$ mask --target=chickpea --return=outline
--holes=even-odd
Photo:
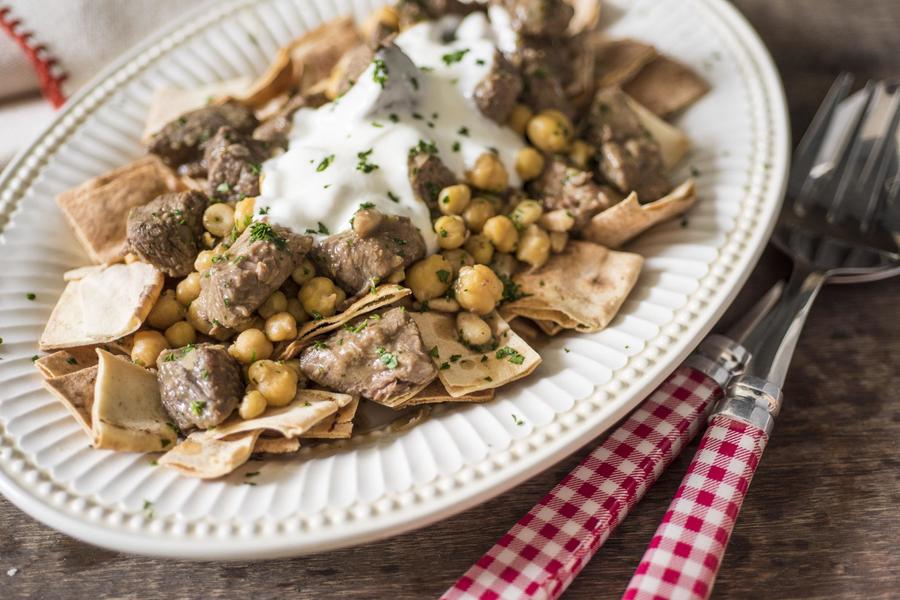
[[[456,300],[443,297],[439,297],[428,301],[428,308],[439,312],[450,313],[457,313],[460,309],[460,305]]]
[[[266,320],[265,327],[265,332],[267,337],[274,342],[289,340],[293,339],[297,337],[297,323],[294,317],[288,312],[280,312],[271,316]]]
[[[140,331],[135,334],[131,354],[132,361],[136,364],[145,367],[155,367],[157,359],[162,351],[168,348],[168,344],[164,336],[157,331],[146,330],[148,331]]]
[[[163,330],[175,323],[184,319],[185,313],[185,308],[176,299],[176,293],[172,290],[166,290],[158,299],[148,315],[146,321],[152,328]]]
[[[488,219],[483,228],[483,235],[493,244],[497,251],[504,253],[512,252],[516,248],[519,238],[519,234],[512,220],[502,214]]]
[[[204,250],[199,253],[196,258],[194,264],[195,271],[202,273],[209,270],[212,267],[213,263],[214,252],[210,250]]]
[[[554,253],[562,253],[566,248],[569,237],[567,233],[559,232],[549,232],[551,249]]]
[[[534,146],[543,151],[552,153],[563,152],[569,147],[572,138],[573,128],[571,121],[561,112],[553,110],[545,110],[528,121],[527,130],[528,138]]]
[[[443,188],[439,194],[438,205],[441,213],[445,215],[460,215],[469,206],[471,199],[471,192],[469,187],[464,184],[458,184]]]
[[[279,290],[277,290],[268,297],[258,309],[259,315],[266,319],[267,319],[276,314],[286,311],[287,307],[287,298],[284,293]]]
[[[299,293],[299,299],[305,312],[313,316],[329,317],[335,314],[340,306],[346,298],[346,294],[329,279],[325,277],[315,277],[303,284]]]
[[[575,219],[571,212],[565,209],[558,209],[543,214],[538,221],[541,227],[550,232],[567,232],[575,225]]]
[[[257,390],[249,390],[244,396],[239,406],[239,413],[242,419],[247,420],[260,416],[267,409],[267,402],[265,396]]]
[[[286,312],[290,314],[298,325],[309,321],[309,315],[305,312],[299,299],[295,298],[289,298],[287,302],[287,308]]]
[[[470,312],[460,312],[456,318],[456,324],[461,340],[466,344],[470,346],[480,346],[490,343],[493,337],[492,331],[489,325],[479,316]]]
[[[450,285],[453,269],[449,261],[443,256],[436,254],[428,257],[412,265],[407,272],[407,284],[418,301],[428,301],[441,296],[446,292]]]
[[[404,281],[406,276],[404,268],[399,268],[390,274],[386,279],[386,283],[394,283],[396,284]]]
[[[517,133],[522,136],[525,135],[528,122],[532,119],[533,113],[529,107],[523,104],[516,104],[508,118],[507,125]]]
[[[506,190],[508,183],[508,174],[503,164],[497,156],[491,152],[487,152],[479,156],[474,166],[468,173],[468,179],[473,186],[480,189],[495,192],[502,192]]]
[[[264,360],[269,358],[272,354],[273,350],[273,346],[261,329],[251,328],[240,333],[228,349],[228,353],[242,364],[248,365],[253,363],[258,360]]]
[[[446,215],[438,218],[434,223],[434,230],[438,234],[437,239],[438,245],[443,249],[452,249],[459,248],[464,243],[467,231],[463,218],[457,215]]]
[[[513,255],[504,253],[495,253],[494,257],[491,263],[490,268],[499,276],[510,278],[519,270],[519,263]]]
[[[491,312],[502,297],[503,291],[503,284],[497,276],[489,267],[482,265],[476,265],[472,267],[463,267],[455,284],[455,298],[461,307],[477,314],[483,315]]]
[[[180,321],[173,324],[165,330],[165,337],[171,347],[178,348],[194,343],[196,340],[196,331],[192,325],[186,321]]]
[[[360,208],[354,215],[351,221],[351,226],[355,234],[361,238],[368,237],[380,227],[385,217],[381,212],[372,208]]]
[[[596,148],[593,146],[582,140],[575,140],[569,152],[569,157],[573,163],[582,169],[587,169],[590,161],[596,153]]]
[[[516,255],[519,260],[528,264],[533,268],[537,268],[543,266],[549,258],[551,247],[550,236],[536,224],[532,224],[526,228],[521,237],[520,243]]]
[[[251,224],[255,208],[255,198],[249,197],[237,202],[234,207],[233,220],[236,231],[242,232]]]
[[[535,149],[531,147],[524,147],[517,153],[515,165],[516,171],[520,178],[524,181],[530,181],[537,178],[543,173],[545,165],[545,160],[543,155]]]
[[[517,204],[511,213],[510,217],[516,226],[521,229],[537,222],[543,213],[543,205],[539,202],[535,200],[523,200]]]
[[[471,255],[475,263],[484,264],[489,264],[494,254],[494,247],[485,235],[480,234],[469,236],[464,246],[465,250]]]
[[[297,373],[291,368],[270,360],[259,360],[251,364],[248,371],[248,379],[265,398],[269,406],[280,407],[289,404],[296,396],[298,380]]]
[[[200,295],[201,290],[200,279],[200,274],[197,272],[193,272],[176,285],[176,298],[182,305],[187,306]]]
[[[461,249],[448,250],[441,253],[452,266],[453,277],[455,278],[462,266],[471,266],[475,264],[475,262],[471,255],[466,251],[460,248]]]
[[[131,264],[139,261],[138,256],[133,253],[129,252],[125,255],[124,260],[125,264]]]
[[[199,312],[199,305],[197,302],[193,302],[188,306],[186,319],[198,332],[205,334],[209,334],[212,328],[212,324],[203,317]]]
[[[302,285],[314,277],[315,277],[316,273],[315,267],[309,258],[304,258],[302,262],[294,269],[291,275],[292,280],[299,285]]]
[[[201,244],[203,248],[208,249],[213,249],[216,245],[216,237],[212,235],[209,231],[205,231],[201,236]]]
[[[224,237],[230,233],[234,225],[234,217],[235,211],[230,205],[220,202],[208,206],[204,212],[203,217],[203,224],[205,229],[214,236],[219,237]]]
[[[475,232],[481,232],[485,222],[496,214],[494,206],[488,199],[481,197],[475,197],[462,215],[465,222],[469,229]]]

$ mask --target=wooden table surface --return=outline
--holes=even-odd
[[[900,385],[900,279],[877,283],[826,288],[813,308],[785,388],[786,405],[746,501],[716,585],[715,599],[890,598],[900,593]],[[101,550],[66,537],[30,519],[0,497],[0,598],[211,598],[215,597],[372,598],[435,598],[589,451],[595,441],[568,459],[500,497],[436,525],[382,542],[305,558],[258,563],[204,564],[147,559]],[[896,0],[738,0],[734,3],[751,19],[771,49],[783,73],[797,140],[835,73],[844,68],[869,76],[900,76],[900,3]],[[674,463],[571,586],[566,599],[619,598],[693,455],[693,445]],[[749,297],[787,271],[786,260],[770,249],[748,284]]]

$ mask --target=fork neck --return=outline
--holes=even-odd
[[[745,344],[752,356],[746,374],[764,379],[780,387],[783,383],[795,348],[812,304],[827,278],[826,274],[813,268],[805,262],[797,261],[794,265],[793,271],[779,302],[772,310],[748,335]]]

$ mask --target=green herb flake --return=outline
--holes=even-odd
[[[448,66],[455,63],[460,62],[463,58],[469,51],[469,49],[461,49],[456,51],[442,55],[441,60]]]
[[[373,79],[383,89],[389,78],[389,70],[385,62],[382,58],[375,58],[374,63]]]
[[[328,348],[327,344],[326,344],[320,340],[316,340],[313,344],[313,348],[316,349],[324,349]]]
[[[376,351],[378,355],[380,361],[389,369],[394,369],[398,367],[399,363],[395,355],[389,352],[383,347],[379,346]]]
[[[357,170],[366,174],[370,173],[380,168],[377,164],[369,162],[369,158],[373,152],[373,148],[369,148],[368,150],[357,153],[358,163],[356,168]]]
[[[259,221],[253,223],[249,226],[250,232],[250,242],[260,241],[272,243],[280,250],[284,250],[287,244],[286,240],[275,232],[271,225],[265,222]]]
[[[442,370],[447,370],[450,368],[450,364],[448,362],[444,362],[440,365],[439,369]]]
[[[253,472],[249,472],[245,474],[245,477],[248,478],[252,478],[257,476],[261,473],[259,471],[255,471]]]
[[[457,133],[459,135],[468,137],[470,134],[469,129],[466,127],[460,127]]]
[[[525,421],[514,414],[511,415],[514,423],[518,426],[523,426],[525,423]]]
[[[364,202],[359,205],[358,211],[359,210],[365,210],[370,209],[375,207],[374,203],[370,202]]]
[[[192,401],[190,404],[190,409],[193,414],[197,416],[200,416],[206,405],[206,401]]]
[[[33,355],[31,359],[32,362],[36,362],[40,357],[37,355]]]
[[[168,447],[172,442],[173,441],[166,438],[160,438],[161,447],[164,449]]]
[[[394,123],[398,123],[400,119],[399,120],[399,116],[395,113],[390,113],[388,117],[391,122]]]
[[[222,182],[216,187],[216,191],[220,193],[227,193],[231,191],[230,185],[226,182]],[[176,211],[179,212],[181,211]]]
[[[324,171],[331,165],[335,158],[334,153],[323,158],[318,164],[316,168],[316,172],[320,172]]]
[[[25,296],[30,301],[34,301],[36,298],[36,294],[31,292],[27,292]]]
[[[149,461],[148,462],[151,467],[154,467],[158,466],[158,461],[157,459],[153,459]]]
[[[462,356],[458,354],[453,354],[455,355],[451,355],[449,359],[451,363],[454,363],[459,361],[462,357]]]
[[[495,356],[498,360],[509,356],[509,362],[513,364],[520,365],[524,363],[525,357],[517,351],[507,346],[496,350]]]
[[[437,346],[435,344],[429,351],[429,355],[433,358],[439,358],[439,351]]]
[[[452,145],[452,151],[455,152],[459,152],[461,149],[461,143],[458,141],[454,141]]]
[[[66,361],[67,363],[71,365],[75,365],[78,364],[76,359],[73,357],[69,357]],[[0,338],[0,343],[2,343],[2,338]]]
[[[144,499],[142,510],[147,518],[154,518],[154,507],[151,501]]]
[[[438,279],[443,283],[448,283],[452,274],[448,270],[441,269],[436,272]],[[446,234],[446,231],[442,230],[443,234]],[[446,235],[443,235],[443,237],[446,237]]]

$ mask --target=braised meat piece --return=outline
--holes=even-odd
[[[371,286],[383,280],[399,268],[405,268],[424,257],[426,251],[424,239],[416,227],[406,217],[386,216],[370,208],[356,213],[353,220],[353,228],[349,231],[330,236],[316,243],[311,252],[311,257],[319,271],[333,280],[351,296],[367,292]]]
[[[205,143],[211,139],[222,126],[229,126],[239,133],[250,134],[259,123],[250,109],[234,101],[229,101],[219,105],[207,106],[187,113],[166,125],[151,137],[148,147],[149,152],[157,155],[168,165],[174,167],[200,161]],[[192,174],[198,174],[198,170],[194,169]]]
[[[564,35],[571,19],[574,15],[574,8],[564,0],[498,0],[499,4],[507,9],[510,15],[513,30],[522,35],[533,36],[560,36]]]
[[[247,135],[242,134],[230,127],[221,127],[210,141],[205,145],[204,159],[207,169],[207,192],[209,196],[222,201],[237,201],[247,197],[254,197],[260,194],[259,181],[261,163],[268,157],[269,148],[267,143],[255,140]]]
[[[209,270],[201,279],[201,293],[197,300],[199,314],[216,327],[236,328],[247,322],[259,306],[276,290],[280,287],[306,255],[313,243],[310,237],[295,234],[288,229],[257,220],[249,226],[213,264]]]
[[[401,31],[423,20],[436,19],[449,15],[464,16],[483,9],[484,7],[481,3],[458,0],[401,0],[396,7],[398,12]]]
[[[606,209],[621,200],[621,197],[608,187],[599,185],[594,181],[591,173],[568,165],[564,161],[554,158],[549,161],[542,175],[529,185],[529,189],[534,196],[542,199],[546,210],[567,209],[575,219],[575,230],[579,230],[587,224],[594,215]]]
[[[435,212],[438,208],[437,202],[440,191],[444,188],[456,184],[456,177],[453,172],[448,169],[436,154],[428,152],[411,152],[408,161],[408,171],[411,187],[417,199],[425,203]]]
[[[522,90],[522,79],[517,70],[500,52],[496,52],[490,73],[476,85],[474,96],[477,106],[486,117],[500,124],[505,124],[516,103],[518,97]]]
[[[195,346],[191,345],[179,349],[162,351],[157,360],[157,379],[163,406],[178,427],[184,432],[195,428],[208,429],[221,423],[237,408],[244,391],[240,365],[226,352],[225,346],[203,343]]]
[[[666,178],[659,144],[642,125],[638,116],[629,106],[625,95],[619,88],[599,91],[595,96],[588,115],[584,134],[586,139],[598,148],[598,174],[624,195],[636,191],[640,202],[649,202],[663,197],[672,187]]]
[[[207,196],[196,191],[163,194],[144,206],[132,208],[128,215],[126,229],[127,240],[130,248],[140,259],[155,266],[168,275],[175,277],[185,276],[192,272],[195,259],[199,251],[198,240],[203,232],[202,215],[208,204]]]
[[[517,49],[512,59],[520,68],[524,84],[522,97],[524,102],[537,112],[550,109],[559,110],[571,118],[574,114],[571,103],[566,93],[567,88],[574,76],[574,68],[577,56],[567,38],[536,38],[520,37],[517,44]]]
[[[315,106],[307,97],[299,94],[289,98],[286,103],[271,116],[264,120],[253,132],[253,138],[267,143],[273,148],[279,147],[287,149],[288,137],[293,125],[293,116],[296,111],[305,106]]]
[[[401,396],[433,380],[436,375],[436,368],[424,347],[417,326],[403,308],[398,307],[387,311],[377,319],[375,314],[363,317],[334,334],[307,347],[300,356],[300,368],[307,377],[323,387],[381,402]]]

